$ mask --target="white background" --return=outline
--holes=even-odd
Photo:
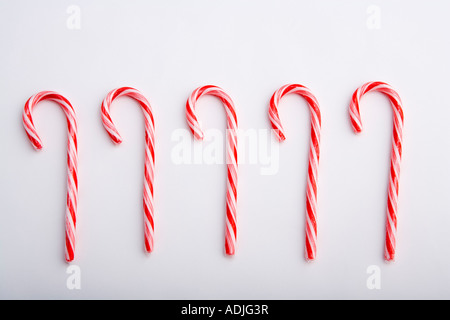
[[[0,6],[0,298],[7,299],[111,299],[384,299],[450,298],[449,167],[450,159],[449,93],[450,43],[448,39],[450,2],[438,1],[234,1],[1,1]],[[318,189],[318,260],[307,264],[304,259],[305,193],[309,135],[309,112],[305,101],[295,96],[284,97],[279,112],[288,137],[279,150],[279,172],[274,175],[260,175],[261,165],[244,163],[239,168],[238,207],[238,241],[236,255],[231,258],[224,255],[225,165],[176,165],[170,154],[176,143],[170,139],[176,130],[187,129],[184,110],[187,97],[196,87],[208,84],[220,85],[235,101],[241,130],[270,129],[267,111],[270,97],[277,88],[288,83],[300,83],[312,89],[320,103],[322,114],[322,134]],[[69,290],[66,285],[68,264],[64,260],[64,221],[66,186],[66,124],[63,112],[53,103],[43,102],[34,111],[34,119],[45,148],[36,153],[25,135],[21,118],[24,102],[32,95],[43,90],[55,90],[69,99],[77,111],[79,126],[79,202],[75,264],[81,269],[81,290]],[[367,94],[361,108],[364,132],[355,136],[349,123],[348,106],[353,91],[367,81],[382,80],[396,88],[404,103],[405,122],[399,198],[397,259],[388,265],[383,259],[386,202],[393,112],[386,98],[379,94]],[[111,113],[125,142],[115,147],[102,127],[99,104],[109,91],[120,86],[133,86],[142,92],[152,104],[156,122],[155,251],[148,256],[143,250],[142,195],[144,147],[144,127],[141,109],[129,98],[117,99]],[[225,130],[226,116],[218,99],[204,97],[197,106],[204,129]],[[373,265],[381,267],[381,289],[367,289],[368,267]],[[80,7],[80,29],[68,29],[69,5]],[[380,9],[380,29],[370,29],[371,13],[366,10],[373,4]]]

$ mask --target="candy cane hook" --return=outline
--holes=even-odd
[[[397,92],[388,84],[381,82],[368,82],[356,90],[353,94],[349,109],[352,126],[355,132],[358,133],[362,131],[362,126],[360,112],[360,101],[364,94],[373,91],[377,91],[385,94],[389,99],[393,109],[393,133],[391,155],[391,159],[390,178],[388,191],[386,229],[385,250],[385,261],[392,261],[395,259],[397,220],[398,191],[399,185],[400,164],[402,153],[402,139],[403,119],[404,119],[401,99]]]
[[[289,84],[281,87],[274,93],[270,101],[269,114],[270,121],[275,134],[279,141],[285,140],[285,135],[278,112],[278,105],[282,97],[287,94],[294,93],[303,97],[308,103],[310,107],[311,123],[311,130],[308,173],[307,182],[306,200],[305,251],[305,258],[308,260],[313,260],[316,258],[317,226],[317,176],[320,153],[319,145],[320,139],[321,115],[318,101],[308,88],[298,84]]]
[[[227,173],[226,218],[225,247],[226,254],[234,256],[237,236],[236,217],[237,189],[237,173],[238,169],[237,142],[237,118],[233,101],[222,89],[216,86],[208,85],[200,87],[193,91],[186,104],[186,115],[188,124],[195,138],[202,140],[204,135],[195,112],[195,105],[198,99],[204,95],[212,95],[218,97],[224,105],[227,117]]]
[[[111,118],[110,109],[112,102],[117,98],[121,96],[128,96],[136,100],[142,108],[144,114],[145,124],[145,161],[143,197],[144,219],[144,238],[145,250],[152,253],[154,242],[154,216],[153,193],[155,156],[154,151],[154,122],[153,113],[150,105],[146,98],[136,89],[128,87],[121,87],[110,92],[102,102],[101,111],[102,120],[104,127],[113,141],[118,144],[122,143],[122,139],[116,128]]]
[[[67,164],[68,166],[67,193],[67,197],[65,221],[65,258],[67,262],[73,261],[75,249],[75,240],[78,196],[77,157],[77,122],[75,112],[69,101],[64,97],[56,92],[48,91],[43,91],[30,97],[24,106],[23,117],[23,122],[26,133],[29,139],[36,150],[42,149],[43,145],[36,131],[32,117],[32,111],[39,102],[45,100],[49,100],[58,103],[63,110],[67,119],[68,133]]]

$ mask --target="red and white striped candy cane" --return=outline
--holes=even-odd
[[[204,136],[195,112],[195,104],[200,97],[206,95],[212,95],[218,97],[223,103],[226,111],[227,119],[227,176],[226,209],[226,225],[225,248],[225,253],[232,256],[235,252],[236,240],[237,236],[236,215],[237,191],[237,176],[238,166],[237,143],[237,130],[238,126],[234,103],[228,94],[227,94],[219,87],[211,85],[200,87],[193,91],[186,104],[186,115],[188,124],[196,139],[202,140]]]
[[[393,108],[393,134],[391,154],[391,159],[390,178],[388,191],[385,248],[385,261],[393,261],[395,257],[397,222],[398,191],[399,185],[400,164],[402,153],[402,144],[403,114],[402,103],[399,95],[389,84],[381,82],[368,82],[356,90],[353,94],[349,109],[352,126],[355,132],[358,133],[362,131],[362,126],[360,112],[360,101],[364,94],[373,91],[377,91],[383,93],[388,97]]]
[[[155,139],[154,138],[154,121],[153,114],[149,101],[137,90],[130,87],[121,87],[110,92],[102,102],[101,111],[102,120],[104,127],[113,141],[118,144],[122,143],[122,139],[111,118],[110,109],[112,102],[117,98],[121,96],[127,96],[133,98],[139,103],[143,110],[145,122],[145,160],[143,197],[144,219],[144,238],[145,250],[152,253],[154,242],[154,214],[153,193],[155,157],[154,150]]]
[[[68,100],[58,93],[50,91],[43,91],[30,97],[24,106],[23,117],[23,122],[26,133],[29,139],[36,150],[42,149],[43,145],[38,135],[33,122],[32,115],[32,110],[40,101],[47,100],[53,101],[59,104],[63,110],[66,116],[68,129],[68,138],[67,161],[68,168],[67,191],[67,197],[65,223],[65,258],[68,263],[74,259],[75,245],[78,195],[78,188],[77,165],[78,160],[77,155],[77,122],[74,109]]]
[[[305,243],[305,258],[308,260],[313,260],[316,258],[317,228],[317,177],[320,152],[319,145],[320,139],[321,119],[321,115],[318,102],[316,98],[309,89],[299,84],[287,84],[275,91],[270,101],[269,112],[269,118],[275,134],[279,141],[285,140],[285,133],[281,123],[278,111],[278,105],[282,97],[287,94],[294,93],[303,97],[308,103],[310,107],[311,123],[310,145],[308,175],[307,180],[306,203],[306,224],[305,228],[306,232]]]

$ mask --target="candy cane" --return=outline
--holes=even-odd
[[[360,101],[364,94],[373,91],[377,91],[385,94],[389,99],[393,108],[393,134],[391,154],[391,161],[390,178],[388,192],[387,214],[386,225],[385,254],[385,261],[393,261],[395,256],[397,225],[397,216],[398,194],[400,167],[400,163],[402,152],[402,143],[403,115],[402,104],[399,94],[389,85],[382,82],[368,82],[355,91],[352,98],[349,109],[352,126],[355,132],[358,133],[362,131],[362,126],[360,112]]]
[[[75,249],[75,240],[78,196],[77,157],[77,122],[75,112],[69,101],[65,97],[55,92],[47,91],[43,91],[30,97],[24,106],[23,117],[23,122],[26,133],[29,139],[36,150],[42,149],[43,145],[36,131],[32,117],[32,111],[36,105],[41,101],[46,100],[54,101],[60,105],[66,116],[68,128],[68,137],[67,160],[68,168],[67,191],[67,197],[65,221],[65,258],[67,262],[73,261]]]
[[[308,103],[310,107],[311,123],[310,149],[309,154],[309,161],[306,196],[306,224],[305,229],[306,233],[305,242],[305,258],[308,260],[313,260],[316,258],[317,228],[317,176],[320,153],[319,145],[320,139],[321,115],[318,101],[308,88],[298,84],[289,84],[281,87],[274,93],[270,101],[269,114],[270,121],[275,134],[279,141],[285,140],[285,135],[278,112],[278,105],[282,97],[287,94],[294,93],[303,97]]]
[[[209,85],[200,87],[193,91],[186,104],[186,115],[188,124],[195,138],[202,140],[204,136],[195,112],[195,104],[200,97],[204,95],[212,95],[218,97],[222,102],[225,108],[227,117],[227,179],[226,212],[226,224],[225,247],[226,254],[230,255],[234,255],[235,251],[237,233],[236,220],[237,185],[238,158],[237,153],[237,118],[233,101],[222,89],[216,86]]]
[[[155,163],[154,144],[154,122],[153,113],[150,105],[146,98],[136,89],[128,87],[121,87],[110,92],[102,102],[101,111],[103,125],[110,137],[115,143],[120,144],[122,139],[116,128],[111,118],[110,109],[112,102],[117,98],[121,96],[128,96],[136,100],[142,108],[144,114],[145,124],[145,161],[143,197],[144,219],[144,238],[145,250],[152,253],[154,242],[154,209],[153,200],[154,168]]]

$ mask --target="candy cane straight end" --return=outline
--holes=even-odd
[[[68,263],[72,262],[74,259],[74,248],[71,248],[71,244],[69,238],[68,240],[66,236],[66,240],[65,257],[65,261]]]
[[[395,262],[395,258],[386,258],[385,256],[385,262],[387,263],[391,263]]]
[[[145,247],[145,252],[146,254],[150,254],[154,251],[152,250],[154,249]]]
[[[308,252],[305,252],[305,260],[308,262],[312,262],[316,260],[316,256],[315,253],[308,254]]]
[[[385,250],[384,257],[386,263],[396,262],[395,261],[395,249],[394,247],[388,248],[388,246],[385,246]],[[388,237],[387,237],[386,241],[390,241]],[[389,225],[386,227],[389,228]]]
[[[149,254],[153,252],[153,239],[151,239],[151,242],[147,242],[147,240],[144,245],[145,252]]]
[[[385,252],[385,256],[384,258],[386,263],[396,262],[395,261],[395,254],[391,255],[390,255],[386,253]]]
[[[227,256],[232,257],[235,255],[235,250],[234,246],[233,248],[229,248],[226,244],[225,246],[225,252]]]
[[[307,262],[311,262],[315,260],[316,258],[317,253],[316,242],[318,240],[312,240],[308,238],[308,235],[312,236],[311,235],[308,231],[308,228],[306,231],[307,235],[306,236],[305,255],[305,259]],[[315,238],[317,238],[317,234],[315,230]]]
[[[67,256],[66,255],[65,260],[67,263],[73,262],[74,258],[73,256],[69,257]]]

